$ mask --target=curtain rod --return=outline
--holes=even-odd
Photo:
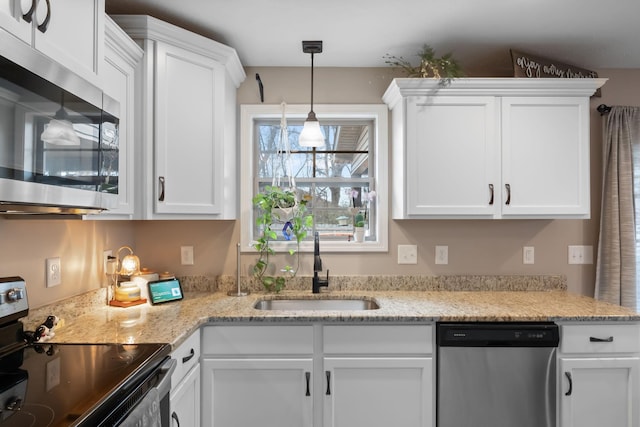
[[[601,115],[601,116],[606,114],[610,112],[612,107],[604,104],[600,104],[597,108],[597,110]]]

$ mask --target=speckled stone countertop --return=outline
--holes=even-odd
[[[177,346],[202,325],[211,322],[250,322],[258,324],[272,324],[280,322],[354,322],[358,323],[377,322],[394,322],[403,323],[445,321],[640,321],[640,314],[625,308],[569,293],[560,286],[549,290],[493,290],[489,291],[397,290],[332,290],[314,296],[310,290],[287,290],[277,295],[256,291],[242,297],[228,296],[226,290],[208,291],[187,291],[182,301],[153,306],[147,304],[124,309],[91,303],[90,308],[77,304],[77,313],[65,311],[58,315],[62,320],[50,342],[101,343],[136,343],[163,342]],[[264,311],[253,308],[259,299],[292,298],[366,298],[375,300],[380,308],[375,310],[351,311]],[[26,328],[35,324],[35,318],[31,314],[25,323]],[[42,317],[43,312],[39,311],[36,315]],[[54,305],[44,309],[56,309]]]

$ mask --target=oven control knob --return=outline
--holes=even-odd
[[[20,288],[14,288],[9,290],[8,290],[6,294],[6,297],[9,302],[14,302],[24,298],[24,290]]]
[[[8,401],[6,405],[6,410],[11,411],[18,411],[22,409],[22,405],[23,401],[19,398],[15,398],[15,399]]]

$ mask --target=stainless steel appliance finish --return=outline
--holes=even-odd
[[[168,344],[53,344],[45,342],[26,343],[21,318],[28,313],[27,291],[25,281],[19,277],[0,278],[0,427],[29,426],[38,427],[53,426],[100,427],[114,427],[136,414],[136,410],[147,395],[157,397],[162,427],[170,427],[169,398],[171,374],[177,362],[169,357],[170,348]]]
[[[4,31],[0,31],[0,213],[65,214],[80,215],[117,207],[118,161],[118,126],[119,104],[96,87]],[[74,145],[60,145],[42,137],[44,131],[54,123],[68,122],[79,139]]]
[[[437,427],[554,427],[556,423],[555,391],[556,387],[556,369],[555,358],[559,337],[557,325],[550,323],[466,323],[438,324]]]

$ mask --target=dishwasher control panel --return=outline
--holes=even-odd
[[[437,328],[438,346],[453,346],[482,347],[486,346],[505,347],[557,347],[559,342],[559,332],[557,324],[551,323],[519,323],[498,322],[494,323],[439,323]]]

